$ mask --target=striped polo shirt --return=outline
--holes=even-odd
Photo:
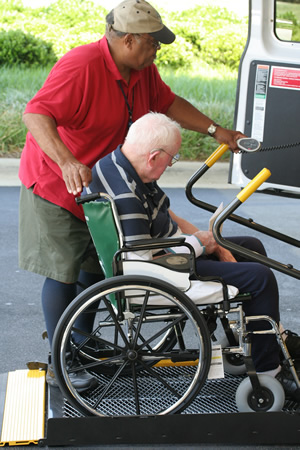
[[[130,242],[141,239],[158,238],[163,238],[175,235],[179,230],[178,226],[172,219],[168,211],[170,205],[170,201],[166,194],[162,191],[155,181],[150,183],[143,183],[135,170],[124,154],[121,151],[121,145],[114,152],[106,156],[98,161],[92,170],[92,181],[87,189],[82,193],[104,192],[108,194],[114,199],[119,215],[124,236],[126,242]],[[138,252],[139,257],[146,259],[152,259],[152,253],[147,250]]]

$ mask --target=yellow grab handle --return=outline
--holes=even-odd
[[[271,175],[270,169],[264,168],[251,180],[248,184],[237,196],[238,199],[242,202],[243,202],[248,199],[249,196],[253,194],[262,183],[268,179]]]
[[[222,144],[206,159],[205,164],[209,167],[211,167],[228,149],[230,147],[226,144]]]

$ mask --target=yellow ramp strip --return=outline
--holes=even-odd
[[[6,444],[13,445],[22,445],[37,444],[39,439],[44,438],[45,402],[45,371],[35,370],[20,370],[13,372],[9,372],[8,376],[6,393],[3,420],[0,445],[3,446]]]
[[[198,363],[198,359],[194,361],[186,361],[176,362],[172,362],[171,359],[166,359],[164,360],[160,360],[157,364],[156,362],[155,367],[171,367],[190,366],[196,366]]]

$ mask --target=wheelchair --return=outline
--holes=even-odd
[[[226,371],[233,374],[247,373],[249,377],[243,379],[236,392],[237,409],[242,412],[253,411],[281,411],[285,401],[284,391],[279,381],[268,375],[256,374],[251,358],[251,335],[246,326],[250,321],[267,320],[272,328],[265,333],[275,333],[285,359],[299,389],[300,384],[293,362],[282,339],[276,322],[266,316],[245,317],[243,310],[243,301],[251,301],[251,294],[239,294],[237,287],[226,285],[220,277],[201,277],[196,274],[194,249],[181,238],[153,239],[125,243],[116,206],[112,198],[107,193],[97,193],[79,197],[76,202],[83,205],[86,221],[94,243],[105,278],[79,294],[64,312],[56,328],[52,350],[52,360],[57,381],[64,398],[78,411],[85,416],[141,416],[175,414],[184,411],[199,394],[207,380],[212,356],[212,338],[218,318],[224,328],[225,342],[223,350]],[[271,174],[265,169],[220,214],[214,224],[214,234],[221,241],[219,230],[223,221]],[[73,384],[71,374],[83,368],[94,375],[96,381],[95,386],[88,392],[81,393]],[[127,259],[126,254],[144,249],[157,250],[166,249],[165,254],[150,261]],[[188,246],[189,253],[169,253],[168,249],[180,246]],[[221,156],[218,148],[213,157],[213,162]],[[89,324],[89,328],[80,326],[84,322]],[[222,153],[229,148],[222,146]]]

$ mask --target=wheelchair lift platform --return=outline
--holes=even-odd
[[[298,404],[286,400],[283,412],[238,413],[235,403],[235,392],[243,377],[226,375],[224,379],[207,380],[199,395],[183,413],[176,415],[152,416],[85,417],[64,400],[58,388],[48,387],[45,382],[45,370],[22,370],[0,375],[0,419],[1,433],[0,446],[10,446],[36,444],[40,446],[63,446],[131,444],[217,444],[215,443],[242,445],[271,445],[298,444],[300,440],[300,409]],[[112,397],[111,404],[112,411],[122,408],[123,414],[128,400],[125,382],[122,391]],[[178,376],[188,376],[189,367],[178,367]],[[159,392],[153,391],[153,401],[159,401]]]

